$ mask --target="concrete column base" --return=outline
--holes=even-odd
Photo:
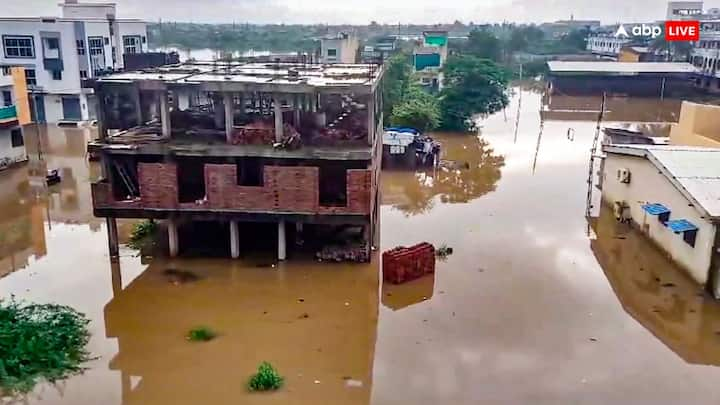
[[[109,254],[112,259],[117,259],[119,256],[119,244],[117,227],[117,223],[115,218],[106,218],[108,237]]]
[[[286,238],[285,225],[285,221],[282,220],[278,222],[278,260],[283,261],[287,259],[286,252]]]
[[[237,221],[230,221],[230,234],[231,254],[231,258],[236,259],[240,257],[239,249],[239,225]]]
[[[170,257],[177,257],[179,250],[179,240],[176,220],[170,219],[167,226],[168,230],[169,252]]]

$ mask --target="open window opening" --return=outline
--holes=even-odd
[[[183,159],[177,163],[178,194],[179,203],[189,203],[204,199],[206,194],[204,167],[205,162],[201,159]]]
[[[237,161],[236,167],[237,171],[237,185],[242,186],[262,187],[264,184],[264,167],[260,158],[244,158]]]
[[[321,206],[347,206],[347,171],[344,167],[329,165],[319,167],[319,201]]]

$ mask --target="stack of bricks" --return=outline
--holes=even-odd
[[[172,164],[154,163],[138,163],[138,174],[141,200],[144,207],[149,208],[160,208],[173,209],[178,207],[178,191],[177,172],[176,165]]]
[[[231,144],[236,145],[266,145],[273,144],[275,140],[274,123],[262,121],[257,121],[235,129],[233,132],[231,139]]]
[[[384,280],[395,284],[399,284],[419,278],[427,274],[431,274],[435,272],[435,249],[433,245],[424,242],[408,248],[404,247],[398,247],[383,253],[382,258],[383,274]]]

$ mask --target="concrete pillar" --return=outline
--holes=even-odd
[[[285,221],[281,219],[278,223],[278,260],[282,261],[286,260],[286,242]]]
[[[132,91],[133,100],[135,104],[135,108],[137,119],[137,125],[139,126],[144,123],[140,91],[139,87],[135,86]]]
[[[188,110],[190,107],[190,92],[186,90],[179,90],[177,94],[178,104],[178,109],[182,111]]]
[[[223,96],[224,113],[226,138],[227,143],[231,143],[232,139],[234,122],[234,112],[233,93],[224,93]]]
[[[367,104],[368,112],[368,132],[367,137],[368,141],[368,145],[373,146],[373,136],[375,132],[375,102],[374,95],[371,95]]]
[[[273,97],[274,114],[275,122],[275,138],[276,142],[281,142],[284,134],[283,127],[283,122],[281,100],[279,94],[275,94]]]
[[[301,115],[302,103],[302,95],[300,94],[296,94],[294,100],[294,126],[297,128],[301,127],[300,126]]]
[[[311,112],[317,112],[318,110],[318,96],[316,93],[312,93],[311,95],[310,93],[310,108]]]
[[[214,124],[216,129],[224,129],[224,124],[223,122],[225,114],[223,104],[223,98],[219,95],[213,95],[214,113]]]
[[[177,223],[175,219],[169,219],[167,224],[168,230],[169,251],[170,257],[177,257],[179,249],[179,245]]]
[[[160,94],[160,109],[162,128],[162,135],[166,137],[171,137],[170,107],[168,100],[168,95],[167,91],[162,91]]]
[[[109,249],[109,253],[111,260],[115,259],[116,260],[119,256],[119,243],[118,238],[117,223],[115,218],[108,217],[106,218],[108,237]]]
[[[239,104],[238,105],[239,107],[237,113],[244,121],[246,114],[245,106],[246,100],[244,93],[238,93],[237,95]]]
[[[122,291],[122,277],[121,270],[119,262],[112,262],[111,265],[111,281],[112,285],[113,297],[117,297]]]
[[[231,256],[234,260],[235,259],[239,258],[239,226],[238,221],[230,221],[230,234]]]
[[[304,244],[303,231],[303,223],[301,222],[296,222],[295,225],[296,230],[295,235],[295,243],[298,247]]]

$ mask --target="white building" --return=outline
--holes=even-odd
[[[615,209],[616,217],[632,221],[676,262],[685,269],[696,282],[709,288],[716,298],[720,298],[720,234],[717,229],[720,222],[720,149],[682,146],[628,145],[607,145],[602,148],[607,155],[603,164],[601,184],[603,201]]]
[[[593,34],[588,37],[586,46],[587,50],[594,54],[602,56],[616,58],[619,54],[622,48],[632,42],[629,38],[621,37],[614,37],[614,30],[613,33],[601,33]]]
[[[703,12],[703,1],[672,1],[668,2],[666,20],[688,20],[697,19]]]
[[[87,101],[92,92],[81,89],[81,80],[97,76],[107,70],[123,68],[123,54],[144,52],[148,50],[146,25],[142,20],[117,19],[115,3],[79,3],[69,0],[61,5],[63,17],[0,18],[0,35],[2,39],[0,58],[0,65],[17,65],[25,67],[28,86],[32,94],[31,100],[39,122],[80,121],[95,117],[91,107],[94,103]]]
[[[694,44],[691,57],[692,64],[701,70],[702,78],[699,85],[704,88],[715,92],[720,91],[720,18],[700,21],[700,40]]]
[[[341,63],[348,64],[357,63],[359,52],[359,39],[352,33],[340,33],[336,35],[325,37],[321,39],[321,63]]]
[[[15,69],[8,67],[0,68],[0,171],[18,163],[26,161],[27,157],[21,124],[27,123],[28,116],[27,98],[27,94],[19,94],[15,84],[15,80],[23,80],[23,70],[20,68]],[[25,92],[24,88],[18,90]]]

